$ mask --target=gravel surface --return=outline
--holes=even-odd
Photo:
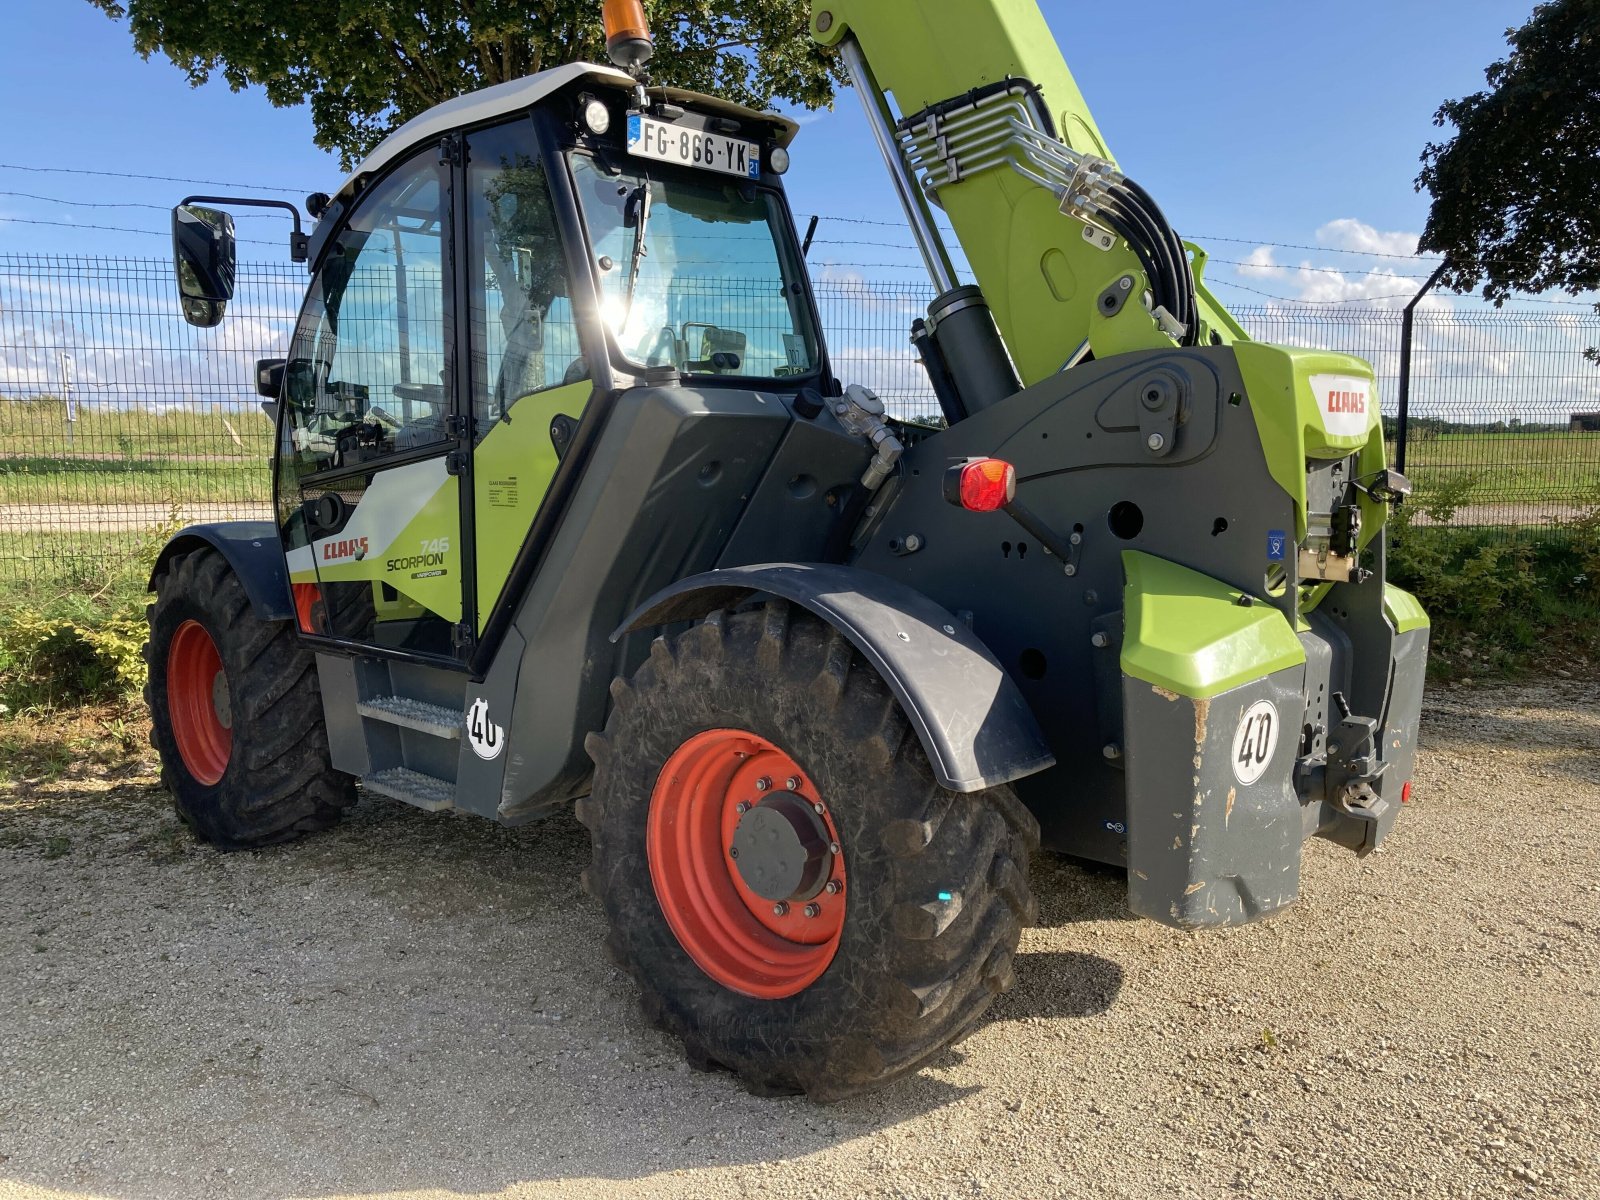
[[[1025,935],[1014,989],[961,1047],[889,1091],[830,1107],[749,1097],[727,1075],[691,1073],[674,1044],[642,1023],[630,986],[601,952],[599,911],[578,889],[586,837],[569,818],[519,832],[367,798],[345,827],[286,849],[224,856],[192,844],[147,776],[74,770],[58,781],[0,785],[0,1196],[633,1196],[1406,1197],[1600,1197],[1600,700],[1592,683],[1437,691],[1430,697],[1414,801],[1384,851],[1360,862],[1325,842],[1308,846],[1302,903],[1268,924],[1197,936],[1126,918],[1118,876],[1043,855],[1033,865],[1043,924]]]

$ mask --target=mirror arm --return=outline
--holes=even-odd
[[[284,201],[248,198],[197,195],[187,197],[179,202],[178,207],[194,203],[287,209],[293,221],[293,230],[290,236],[290,250],[292,262],[305,262],[308,258],[308,239],[302,228],[300,212],[294,204]]]

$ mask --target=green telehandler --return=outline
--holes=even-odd
[[[443,103],[399,128],[332,195],[312,195],[290,241],[312,279],[285,358],[260,362],[257,383],[275,427],[274,519],[185,528],[162,550],[151,575],[148,704],[166,781],[194,832],[222,848],[260,847],[333,825],[361,791],[521,825],[575,804],[594,846],[585,884],[606,911],[609,949],[636,982],[645,1010],[701,1064],[729,1068],[754,1090],[839,1098],[906,1074],[961,1035],[1010,982],[1021,929],[1035,917],[1028,861],[1038,846],[1125,868],[1132,912],[1185,930],[1234,925],[1271,915],[1297,899],[1303,841],[1319,835],[1364,855],[1383,841],[1410,789],[1429,631],[1418,602],[1385,582],[1385,517],[1409,485],[1387,466],[1372,368],[1355,357],[1254,342],[1203,285],[1204,258],[1112,158],[1033,0],[815,0],[812,35],[841,54],[938,295],[909,331],[943,420],[894,420],[874,393],[835,378],[782,181],[797,127],[787,119],[649,81],[650,35],[638,0],[606,3],[609,65],[571,64]],[[184,316],[201,327],[222,321],[235,279],[234,198],[192,196],[174,210],[174,252]],[[961,280],[933,215],[939,208],[961,243],[973,278]]]

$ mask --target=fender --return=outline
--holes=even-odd
[[[846,636],[888,684],[920,740],[940,785],[956,792],[973,792],[1028,776],[1054,765],[1055,759],[1023,695],[992,653],[965,624],[923,593],[875,573],[841,565],[776,563],[716,570],[684,578],[647,599],[611,637],[614,642],[627,632],[697,618],[761,594],[791,601],[811,611]]]
[[[262,621],[293,621],[295,614],[285,561],[276,526],[267,521],[241,521],[192,525],[180,531],[164,546],[153,567],[147,590],[154,592],[157,580],[173,557],[207,546],[218,549],[240,580],[250,601],[253,615]]]

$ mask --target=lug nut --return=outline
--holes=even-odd
[[[773,915],[780,917],[785,916],[789,913],[789,905],[785,901],[780,901],[773,905]]]
[[[767,777],[760,777],[755,784],[756,790],[763,792],[770,789],[772,785],[771,779]]]
[[[821,911],[820,905],[813,902],[806,905],[804,909],[804,915],[808,918],[814,918],[820,915]]]
[[[801,787],[802,781],[799,776],[790,776],[786,782],[786,788],[790,791],[797,791]]]
[[[843,889],[843,885],[841,881],[837,880],[829,880],[826,885],[825,889],[828,894],[833,895],[839,894]]]
[[[819,816],[825,814],[825,806],[819,802],[813,805],[814,810]]]
[[[750,802],[746,801],[740,801],[736,806],[736,811],[741,815],[749,811],[752,806]]]
[[[837,855],[842,850],[838,842],[830,842],[829,849],[830,853]]]

